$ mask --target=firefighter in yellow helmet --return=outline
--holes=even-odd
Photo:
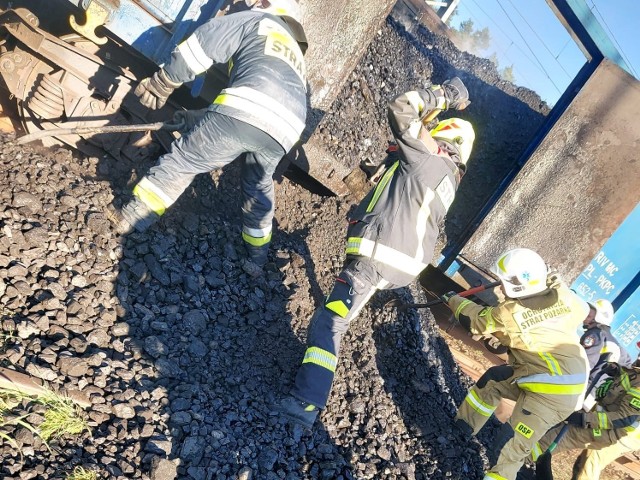
[[[503,426],[494,443],[498,458],[496,463],[484,476],[485,480],[515,480],[518,471],[536,443],[550,428],[567,418],[580,404],[585,391],[588,372],[586,355],[579,342],[577,331],[588,311],[586,303],[580,299],[555,274],[549,274],[545,261],[535,252],[524,247],[506,251],[496,262],[495,270],[502,283],[506,299],[494,307],[486,307],[452,293],[443,296],[460,324],[473,334],[492,334],[504,345],[509,347],[508,364],[489,369],[472,388],[459,408],[455,422],[461,429],[476,434],[491,416],[503,397],[517,401],[512,416]]]
[[[286,418],[307,427],[312,427],[320,409],[326,406],[338,360],[340,342],[350,323],[377,290],[402,287],[412,282],[431,261],[439,231],[439,226],[452,202],[470,156],[475,134],[470,123],[456,117],[441,122],[430,132],[425,126],[425,120],[433,117],[434,112],[451,109],[462,110],[469,103],[467,90],[460,78],[455,78],[425,90],[414,90],[399,95],[388,104],[388,117],[392,131],[399,147],[398,160],[389,167],[377,184],[360,203],[350,220],[347,235],[346,266],[336,279],[332,290],[323,305],[316,311],[310,323],[307,348],[290,395],[282,400],[276,407]]]

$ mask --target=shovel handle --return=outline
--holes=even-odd
[[[495,281],[490,283],[482,285],[457,293],[457,295],[464,297],[468,297],[485,290],[494,288],[500,285],[502,281]],[[428,308],[445,302],[440,298],[426,303],[422,303],[406,304],[399,306],[404,309],[413,308]]]

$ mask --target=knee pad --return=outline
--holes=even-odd
[[[342,272],[337,278],[333,288],[326,300],[324,306],[326,309],[336,314],[342,318],[347,318],[352,306],[352,287],[348,280]]]
[[[497,382],[506,380],[512,376],[514,372],[513,368],[509,365],[502,365],[489,368],[478,380],[475,384],[480,388],[484,388],[488,382],[488,381],[492,380]]]

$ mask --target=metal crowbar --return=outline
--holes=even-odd
[[[179,124],[164,122],[156,122],[156,123],[125,125],[95,126],[87,126],[63,128],[55,128],[37,131],[21,137],[16,140],[17,144],[21,145],[35,141],[46,137],[53,136],[74,134],[79,135],[91,135],[105,133],[121,133],[147,131],[168,130],[173,131],[180,130],[184,124]]]
[[[444,303],[444,302],[441,298],[425,303],[404,303],[398,299],[393,299],[385,304],[385,308],[397,308],[401,311],[405,311],[412,308],[429,308],[429,307]],[[488,289],[491,289],[501,285],[501,281],[496,281],[476,287],[457,293],[457,295],[464,297],[470,296]]]

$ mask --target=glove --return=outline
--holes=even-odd
[[[586,428],[585,414],[582,412],[573,412],[566,420],[566,421],[569,425],[573,425],[582,428]]]
[[[449,301],[452,297],[457,295],[457,293],[453,291],[451,291],[444,294],[440,297],[443,302],[447,304],[449,303]]]
[[[197,110],[179,110],[175,112],[172,119],[172,123],[179,124],[181,125],[179,132],[185,134],[192,130],[205,116],[208,110],[208,108]]]
[[[600,400],[605,397],[608,392],[613,384],[614,380],[610,378],[606,380],[596,389],[596,400]]]
[[[464,110],[470,103],[468,90],[460,78],[455,77],[442,83],[442,87],[446,101],[447,109]]]
[[[162,108],[170,95],[174,90],[182,85],[182,83],[177,83],[170,80],[164,70],[160,68],[153,76],[143,79],[138,85],[134,91],[135,95],[140,98],[140,102],[146,107],[155,110]]]

